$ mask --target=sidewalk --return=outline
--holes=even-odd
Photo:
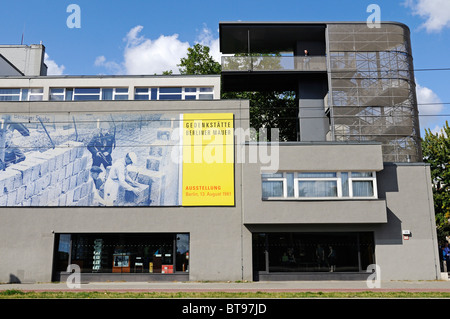
[[[102,282],[82,283],[76,288],[71,288],[65,283],[40,283],[32,284],[28,283],[16,284],[0,284],[0,290],[43,291],[104,291],[127,292],[190,292],[211,291],[234,292],[254,292],[258,291],[273,292],[316,292],[320,291],[324,292],[341,291],[351,292],[366,291],[397,291],[420,292],[430,291],[439,292],[450,292],[450,281],[437,280],[435,281],[381,281],[378,287],[369,287],[367,281],[289,281],[255,282]]]

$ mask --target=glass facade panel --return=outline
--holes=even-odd
[[[353,192],[353,196],[356,197],[373,197],[374,195],[373,182],[371,181],[353,181],[352,184]]]
[[[50,96],[50,100],[53,101],[63,101],[65,100],[64,95],[55,94],[51,94]]]
[[[148,90],[150,89],[147,88],[135,88],[135,93],[141,93],[148,94]]]
[[[160,94],[159,96],[159,100],[181,100],[181,94]]]
[[[281,181],[263,181],[262,184],[262,194],[263,198],[276,197],[283,197],[283,182]]]
[[[287,197],[293,197],[295,196],[294,179],[294,173],[286,173],[287,191]]]
[[[75,94],[73,100],[78,101],[83,101],[98,100],[100,99],[100,95],[81,95]]]
[[[159,90],[160,94],[165,94],[178,93],[182,93],[182,88],[180,87],[160,87]]]
[[[151,88],[151,100],[157,100],[158,89],[156,88]]]
[[[255,271],[276,272],[366,272],[367,266],[374,263],[374,248],[373,233],[358,232],[332,233],[253,233],[253,262]]]
[[[75,88],[74,91],[75,94],[100,94],[100,88]]]
[[[283,173],[271,173],[269,174],[262,174],[262,177],[265,178],[281,178],[283,177]]]
[[[337,175],[337,173],[333,172],[299,172],[298,175],[299,178],[335,178]]]
[[[60,234],[56,235],[55,272],[66,272],[68,264],[75,264],[79,266],[82,273],[162,273],[187,272],[189,268],[189,234],[103,234]]]
[[[30,101],[39,101],[43,100],[43,96],[41,95],[30,95],[29,98]]]
[[[349,195],[349,188],[348,173],[346,172],[342,172],[341,174],[342,192],[342,196],[344,197],[348,197]]]
[[[20,101],[20,95],[14,96],[16,95],[0,95],[0,101]]]
[[[114,98],[114,100],[128,100],[128,95],[122,94],[116,94]]]
[[[73,98],[73,89],[66,89],[66,99],[67,101],[71,101]]]
[[[298,181],[299,191],[299,197],[337,197],[337,181]]]
[[[212,100],[213,98],[213,94],[200,94],[199,97],[200,100]]]
[[[113,89],[102,89],[102,100],[113,100]]]
[[[52,88],[51,90],[50,88],[50,93],[53,94],[64,94],[64,88]]]
[[[352,179],[354,176],[355,178],[364,177],[371,177],[373,176],[372,172],[352,172],[351,175]]]
[[[20,89],[0,89],[0,94],[10,94],[19,95],[20,93]]]

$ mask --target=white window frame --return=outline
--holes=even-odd
[[[129,98],[129,88],[127,87],[71,87],[63,88],[61,87],[52,87],[51,89],[50,87],[49,99],[51,99],[51,96],[62,96],[63,99],[58,101],[76,101],[75,98],[76,95],[84,95],[99,96],[99,99],[86,100],[89,101],[102,101],[103,99],[103,90],[106,89],[112,89],[112,100],[116,100],[116,96],[127,96],[127,101]],[[85,88],[100,89],[99,93],[75,93],[76,88],[77,89],[81,89]],[[68,90],[72,91],[72,98],[73,99],[69,100],[66,99],[67,93]],[[64,91],[61,93],[54,93],[50,92],[54,89],[60,89]],[[117,89],[127,89],[127,92],[117,92]]]
[[[350,198],[366,199],[368,198],[372,199],[373,198],[378,198],[378,194],[376,178],[376,172],[374,171],[366,171],[362,172],[358,171],[351,171],[353,172],[348,172],[349,195]],[[368,181],[372,182],[373,190],[373,196],[359,196],[357,197],[353,196],[353,181],[359,181],[368,182]],[[372,177],[351,177],[352,173],[372,173]]]
[[[101,93],[100,100],[102,100],[103,94],[103,90],[106,89],[113,89],[113,100],[119,100],[115,98],[117,97],[115,96],[126,96],[127,98],[122,100],[128,100],[129,98],[129,88],[127,87],[115,87],[113,88],[101,88]],[[128,91],[124,92],[117,92],[117,89],[125,89]]]
[[[19,93],[11,93],[5,94],[7,93],[1,93],[0,95],[3,96],[18,97],[18,100],[1,101],[1,102],[18,101],[42,101],[43,99],[43,88],[41,87],[25,88],[19,88],[15,87],[17,88],[3,88],[1,89],[19,90]],[[27,91],[26,98],[25,100],[23,97],[25,90]],[[31,96],[36,97],[40,97],[38,98],[31,99]],[[38,92],[35,91],[38,90]]]
[[[57,87],[53,87],[49,89],[49,100],[52,100],[52,96],[62,96],[62,100],[55,100],[58,101],[66,101],[66,88]],[[52,93],[53,88],[54,89],[61,89],[64,91],[61,93]]]
[[[136,96],[141,96],[146,95],[148,96],[147,99],[141,99],[144,100],[151,100],[151,88],[145,87],[135,87],[135,91],[134,94],[135,98],[134,98],[136,101]],[[137,92],[137,90],[146,90],[146,92]]]
[[[144,100],[152,100],[151,95],[151,89],[157,89],[157,96],[156,100],[160,100],[160,96],[175,94],[181,94],[181,100],[186,100],[187,95],[196,98],[191,100],[200,100],[201,96],[206,96],[211,97],[203,100],[210,100],[214,99],[214,87],[210,86],[195,86],[181,87],[181,93],[161,93],[160,90],[162,88],[169,88],[171,87],[135,87],[135,96],[145,95],[149,98]],[[146,92],[136,92],[136,89],[142,90],[146,90]],[[194,89],[196,90],[192,92],[187,91]],[[202,90],[207,90],[203,92]]]
[[[72,101],[100,101],[102,98],[102,89],[99,87],[74,87],[72,93]],[[75,93],[76,89],[99,89],[99,93]],[[86,100],[76,100],[75,97],[77,96],[98,96],[98,99]]]
[[[268,173],[262,173],[261,178],[261,193],[262,191],[262,183],[265,182],[280,182],[280,180],[283,184],[283,197],[263,197],[263,199],[271,200],[276,199],[284,198],[288,198],[287,195],[287,180],[286,173],[288,172],[279,172],[274,174],[282,174],[282,176],[280,177],[264,177],[263,175]]]
[[[349,171],[329,172],[331,171],[323,172],[309,172],[305,171],[299,172],[286,171],[274,173],[283,175],[279,177],[264,177],[264,174],[269,174],[262,171],[261,174],[261,193],[262,191],[262,182],[283,182],[283,197],[262,197],[263,200],[355,200],[378,199],[377,181],[376,176],[376,171]],[[337,186],[337,196],[333,197],[300,197],[298,183],[300,181],[335,181]],[[373,192],[373,196],[353,196],[353,182],[355,181],[372,182]],[[299,173],[336,173],[336,177],[299,177]],[[288,182],[287,174],[291,173],[294,174],[293,182],[294,192],[294,197],[288,197]],[[343,196],[342,179],[342,173],[347,173],[348,175],[347,182],[348,180],[348,196]],[[371,173],[371,176],[365,177],[352,177],[352,173]]]
[[[43,100],[44,90],[43,88],[28,88],[27,101],[41,101]],[[35,98],[31,99],[31,97],[38,97],[40,98]]]

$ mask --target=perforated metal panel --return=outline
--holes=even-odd
[[[330,73],[330,91],[328,104],[331,110],[331,138],[337,141],[377,141],[382,143],[384,160],[388,162],[417,162],[422,160],[418,114],[409,32],[408,28],[393,24],[381,24],[380,28],[370,28],[365,24],[328,24],[328,46]]]

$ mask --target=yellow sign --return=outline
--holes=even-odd
[[[196,113],[194,114],[183,114],[183,127],[182,131],[183,135],[183,143],[182,188],[182,206],[234,206],[234,125],[232,113]]]

